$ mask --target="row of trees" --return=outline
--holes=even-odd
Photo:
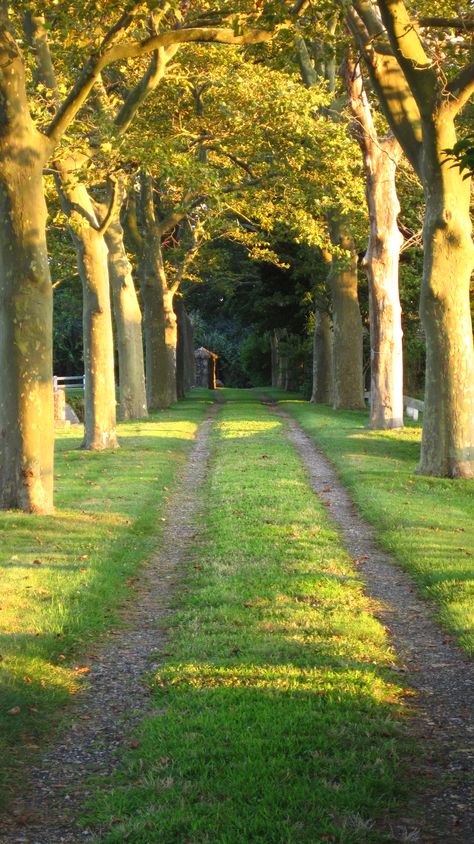
[[[86,383],[85,448],[116,447],[114,352],[111,303],[114,311],[119,363],[121,417],[136,418],[176,400],[176,296],[212,243],[225,237],[243,244],[253,258],[281,263],[276,245],[283,234],[312,256],[308,266],[326,266],[332,325],[331,337],[326,296],[317,284],[313,398],[342,407],[363,406],[362,327],[357,296],[357,249],[365,228],[359,146],[362,151],[371,234],[365,260],[370,287],[372,400],[371,423],[375,428],[402,425],[401,334],[398,294],[398,256],[402,239],[397,224],[396,165],[403,151],[422,182],[426,202],[422,315],[427,343],[426,401],[421,470],[429,474],[468,475],[472,472],[472,336],[469,307],[469,281],[473,260],[469,215],[469,180],[447,161],[445,150],[456,143],[454,121],[474,87],[474,68],[461,65],[466,37],[446,38],[461,23],[411,19],[403,2],[332,4],[314,10],[311,3],[217,3],[160,2],[117,4],[103,12],[87,1],[70,16],[70,4],[1,3],[0,21],[1,204],[0,353],[1,505],[46,513],[52,508],[52,288],[46,238],[46,197],[55,217],[54,232],[65,223],[72,237],[83,294],[83,330]],[[350,138],[336,66],[344,55],[344,81],[354,121]],[[53,267],[63,262],[63,239],[53,236]],[[392,134],[380,136],[381,119],[374,98],[381,104]],[[372,105],[364,89],[361,56],[371,78]],[[141,310],[144,316],[146,380],[144,374]],[[209,42],[245,50],[209,50]],[[138,301],[133,272],[141,290]],[[469,18],[460,21],[469,33]],[[327,379],[329,357],[333,379]]]

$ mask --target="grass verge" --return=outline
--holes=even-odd
[[[399,718],[406,712],[406,692],[399,684],[385,630],[373,615],[375,605],[363,594],[361,581],[315,496],[311,492],[298,458],[286,439],[281,422],[249,397],[245,402],[230,402],[222,408],[212,435],[211,472],[202,494],[203,510],[194,555],[178,597],[165,663],[152,681],[156,715],[146,719],[139,731],[137,745],[105,792],[99,783],[87,820],[109,830],[101,839],[105,844],[251,844],[312,844],[329,841],[351,844],[392,840],[375,820],[395,806],[404,786],[404,742]]]
[[[99,633],[116,621],[115,611],[133,588],[138,568],[156,546],[160,536],[162,511],[209,400],[208,391],[196,391],[191,398],[140,423],[122,423],[119,427],[120,450],[94,453],[77,450],[81,441],[76,428],[58,434],[55,474],[57,508],[54,517],[34,516],[11,511],[0,514],[0,565],[1,587],[0,670],[0,795],[5,796],[10,784],[12,764],[38,752],[41,740],[59,716],[60,711],[86,680],[86,673],[77,658]]]
[[[363,516],[374,526],[378,539],[385,548],[394,554],[401,564],[416,580],[423,596],[435,602],[441,622],[468,654],[474,655],[474,483],[470,480],[423,477],[416,474],[421,436],[421,425],[414,423],[395,431],[366,431],[367,413],[334,411],[330,407],[284,398],[284,394],[268,390],[269,395],[277,395],[283,407],[295,417],[307,433],[311,435],[334,464]]]

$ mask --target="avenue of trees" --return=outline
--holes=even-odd
[[[470,215],[474,73],[472,57],[474,18],[468,3],[380,0],[307,2],[230,2],[81,2],[0,2],[0,507],[45,513],[53,510],[53,352],[72,371],[86,371],[84,449],[117,448],[116,410],[122,420],[142,418],[182,397],[189,384],[190,318],[198,341],[217,344],[224,377],[253,384],[263,380],[290,390],[303,385],[309,399],[343,409],[364,408],[364,388],[371,386],[370,428],[388,429],[403,426],[403,374],[425,368],[423,434],[419,471],[430,476],[472,477],[474,462],[474,371],[470,287],[474,258]]]

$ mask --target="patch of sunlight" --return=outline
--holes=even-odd
[[[245,437],[249,437],[259,433],[270,431],[281,427],[280,421],[253,421],[251,422],[245,421],[245,423],[227,422],[223,422],[219,424],[219,429],[222,434],[222,438],[236,438],[240,439]]]
[[[309,692],[318,695],[324,694],[332,697],[353,696],[370,698],[378,702],[387,700],[388,695],[392,702],[399,701],[407,692],[396,685],[384,680],[371,670],[344,667],[343,671],[329,668],[299,668],[290,664],[274,665],[241,664],[229,666],[218,666],[207,663],[198,664],[188,663],[175,666],[168,666],[155,676],[155,685],[160,688],[202,691],[218,688],[248,688],[287,693],[300,692]]]
[[[123,526],[130,526],[130,516],[119,513],[98,511],[88,512],[81,511],[80,513],[76,510],[61,510],[57,508],[54,515],[56,530],[58,526],[58,518],[66,522],[75,522],[82,526],[92,525],[100,520],[101,525],[112,527]],[[64,529],[69,529],[66,524]],[[94,503],[98,506],[98,502]]]
[[[118,434],[119,438],[149,437],[167,439],[171,438],[175,439],[186,440],[192,439],[196,431],[197,427],[194,423],[179,423],[170,427],[169,422],[159,423],[149,423],[145,426],[138,426],[131,428],[118,428]]]
[[[6,656],[3,669],[8,683],[10,671],[14,676],[14,681],[20,685],[32,686],[37,685],[44,689],[53,687],[58,691],[65,691],[71,695],[77,694],[82,686],[87,673],[83,665],[75,664],[73,666],[55,665],[37,656],[30,657],[23,654],[18,654],[11,656]]]

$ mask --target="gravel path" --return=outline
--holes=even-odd
[[[87,781],[90,775],[106,776],[116,767],[120,751],[127,746],[127,739],[133,726],[151,712],[149,692],[142,676],[156,666],[166,642],[166,621],[174,588],[179,580],[195,530],[194,523],[198,505],[196,493],[206,474],[209,453],[208,444],[209,431],[218,406],[213,404],[206,420],[202,424],[176,490],[169,503],[160,551],[140,573],[133,601],[122,612],[124,627],[111,633],[100,646],[93,648],[97,656],[90,664],[90,686],[79,698],[73,712],[72,728],[52,744],[37,766],[28,774],[28,783],[23,794],[10,805],[8,817],[0,818],[0,844],[80,844],[92,841],[97,833],[77,826],[83,803],[89,795]]]
[[[299,453],[309,476],[313,490],[319,495],[341,532],[347,548],[365,579],[367,592],[384,606],[381,620],[389,629],[393,643],[406,671],[406,683],[418,693],[417,716],[412,724],[416,735],[423,743],[425,752],[418,774],[428,782],[421,799],[415,796],[413,805],[405,807],[404,818],[391,827],[395,841],[438,842],[445,844],[474,844],[474,665],[450,641],[433,619],[429,604],[418,598],[415,585],[408,575],[402,571],[393,558],[378,547],[371,529],[357,514],[350,496],[339,480],[332,465],[292,417],[277,406],[266,400],[275,413],[287,421],[289,438]]]

